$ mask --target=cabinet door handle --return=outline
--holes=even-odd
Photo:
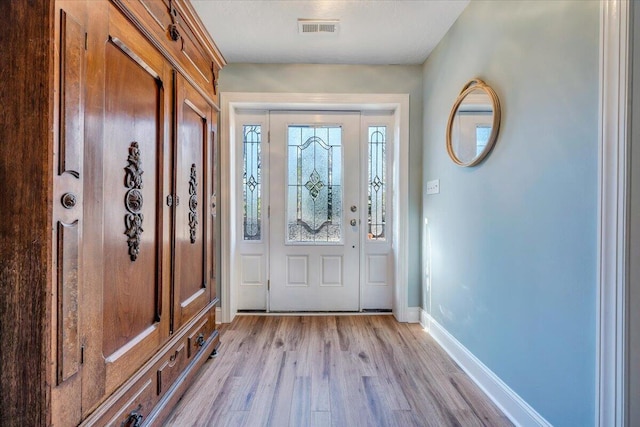
[[[204,333],[200,333],[197,338],[196,341],[196,342],[199,347],[203,347],[205,343]]]
[[[143,415],[138,412],[142,409],[142,407],[141,403],[135,410],[130,413],[128,417],[121,425],[121,427],[141,427],[144,417]]]
[[[68,192],[62,196],[61,201],[62,206],[66,209],[71,209],[76,206],[77,200],[77,198],[75,194]]]

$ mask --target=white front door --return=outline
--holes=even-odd
[[[236,189],[238,212],[235,266],[237,270],[238,310],[277,311],[346,311],[391,309],[393,298],[393,251],[392,244],[393,216],[390,208],[393,197],[393,180],[390,172],[393,162],[393,115],[383,111],[354,113],[334,112],[270,112],[264,111],[238,111],[235,136],[238,179]]]
[[[270,116],[270,245],[270,310],[277,311],[357,311],[360,307],[360,286],[359,278],[361,229],[360,216],[360,113],[296,113],[272,112]]]

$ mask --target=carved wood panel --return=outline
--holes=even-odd
[[[211,107],[185,79],[177,74],[177,102],[176,109],[178,113],[176,151],[176,194],[187,203],[183,203],[176,207],[175,218],[175,254],[174,329],[185,323],[210,301],[211,293],[207,283],[207,263],[208,221],[202,220],[208,216],[208,201],[205,195],[210,192],[209,172]]]
[[[96,325],[100,330],[100,359],[92,352],[92,372],[102,376],[104,394],[109,394],[131,377],[158,349],[168,339],[170,320],[169,312],[170,274],[169,210],[164,205],[165,195],[169,192],[168,177],[171,172],[168,161],[171,117],[170,99],[172,80],[168,62],[127,20],[113,5],[110,5],[109,23],[103,48],[104,74],[102,78],[104,91],[100,164],[102,197],[99,201],[102,225],[99,248],[103,273],[101,278],[100,313],[95,317]]]
[[[213,73],[212,62],[203,51],[203,50],[192,31],[185,21],[181,20],[180,19],[178,27],[181,35],[181,52],[187,60],[199,74],[207,85],[213,87]]]
[[[112,0],[117,4],[121,4],[126,8],[133,18],[144,22],[161,46],[168,51],[178,69],[183,73],[213,100],[217,103],[216,81],[220,65],[215,63],[210,54],[212,48],[202,41],[200,37],[202,30],[184,1],[178,0]]]
[[[142,211],[144,198],[142,194],[143,184],[142,176],[144,172],[142,168],[142,156],[138,142],[134,141],[129,148],[129,153],[125,170],[125,188],[127,189],[124,200],[126,210],[125,217],[125,230],[124,234],[128,237],[127,243],[129,248],[129,253],[131,261],[136,261],[140,250],[140,243],[143,230],[142,226],[144,218]]]
[[[196,166],[194,162],[191,167],[191,171],[189,181],[189,214],[190,242],[195,245],[197,239],[198,211],[198,195],[197,191],[198,185],[198,178]]]
[[[77,313],[80,283],[79,257],[81,241],[82,213],[82,182],[84,143],[84,99],[86,58],[85,53],[85,28],[74,16],[61,8],[57,25],[60,45],[57,61],[58,69],[58,130],[56,138],[57,173],[54,180],[54,192],[58,196],[54,202],[54,215],[56,219],[55,238],[57,242],[55,249],[57,269],[56,281],[55,320],[56,384],[60,384],[70,378],[78,372],[80,362],[81,352]]]
[[[214,339],[209,339],[197,353],[207,333],[192,334],[200,315],[211,318],[207,332],[215,330],[209,284],[211,239],[211,161],[212,61],[223,61],[211,43],[199,39],[204,33],[187,2],[163,0],[57,0],[48,6],[56,33],[46,55],[53,55],[53,87],[45,90],[54,105],[38,111],[53,111],[53,117],[41,117],[42,128],[53,134],[53,144],[47,149],[38,149],[41,164],[47,152],[49,180],[38,178],[38,183],[53,182],[53,193],[39,194],[38,200],[52,200],[53,207],[31,204],[29,212],[41,211],[47,222],[38,229],[46,231],[46,238],[33,239],[38,232],[28,228],[33,242],[49,242],[48,262],[47,303],[46,311],[51,323],[47,376],[50,416],[44,424],[75,425],[99,420],[96,425],[144,422],[155,426],[162,411],[151,411],[161,397],[157,395],[158,385],[165,400],[184,385],[184,369],[196,369],[204,351],[210,352]],[[172,69],[188,78],[193,87],[182,92],[184,102],[177,102]],[[173,228],[179,227],[173,215],[182,215],[177,241],[182,244],[180,262],[172,262]],[[179,208],[164,205],[168,195],[181,196]],[[174,43],[166,29],[173,23],[181,36]],[[177,4],[177,20],[165,15],[171,4]],[[184,150],[170,146],[175,137],[186,141]],[[173,310],[177,320],[173,336],[170,331]],[[168,348],[178,348],[173,361],[166,353]],[[34,181],[22,173],[20,182]],[[168,363],[158,372],[167,355]],[[184,106],[184,116],[176,106]]]
[[[79,222],[75,221],[71,224],[66,224],[58,221],[57,230],[57,261],[58,267],[57,282],[58,286],[57,293],[57,318],[58,322],[57,329],[57,375],[58,385],[78,372],[81,354],[79,337],[78,322],[79,264],[78,260],[80,239]]]
[[[157,394],[161,395],[167,391],[182,372],[184,368],[188,363],[188,359],[185,342],[183,340],[177,348],[171,350],[165,357],[165,359],[161,364],[157,371]]]
[[[163,123],[159,120],[163,112],[163,91],[158,76],[150,73],[148,64],[141,64],[139,59],[129,55],[123,47],[124,41],[110,42],[106,48],[106,94],[105,131],[104,186],[105,190],[104,211],[105,270],[109,274],[105,277],[104,292],[104,343],[103,350],[108,357],[144,332],[157,321],[159,283],[158,270],[160,262],[157,249],[161,220],[158,214],[160,203],[158,192],[162,184],[162,172],[158,167],[162,154]]]
[[[52,423],[61,425],[78,423],[81,415],[81,403],[83,340],[82,324],[79,311],[83,295],[84,275],[83,253],[85,249],[83,238],[85,205],[83,194],[86,176],[84,172],[85,136],[85,98],[87,83],[87,15],[85,5],[75,2],[58,2],[54,13],[55,23],[54,78],[53,162],[51,174],[53,181],[52,252],[53,269],[51,296],[51,324],[52,328],[51,343]]]
[[[171,19],[169,11],[169,6],[166,1],[150,0],[138,0],[143,6],[153,20],[154,21],[148,21],[149,23],[153,22],[157,25],[157,29],[168,33],[169,26],[172,24]]]
[[[60,55],[59,59],[60,77],[60,94],[59,98],[60,108],[58,151],[58,176],[68,172],[76,178],[80,177],[84,138],[84,110],[85,62],[85,31],[83,26],[61,9],[60,38]]]

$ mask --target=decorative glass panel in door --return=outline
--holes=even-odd
[[[342,237],[342,128],[338,126],[308,126],[292,125],[288,127],[287,222],[287,243],[310,243],[314,242],[331,243],[341,243]]]
[[[262,161],[261,154],[262,129],[261,125],[243,125],[243,219],[243,239],[252,241],[261,240],[261,162]]]
[[[386,126],[368,126],[368,133],[368,214],[367,218],[368,226],[368,233],[367,238],[371,240],[384,241],[386,238],[385,234],[386,218],[386,153]]]

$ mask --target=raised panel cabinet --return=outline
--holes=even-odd
[[[164,87],[171,87],[171,75],[165,71],[166,63],[161,55],[136,32],[125,32],[123,18],[118,12],[111,10],[109,16],[109,32],[104,41],[104,92],[105,100],[102,148],[102,196],[99,201],[103,214],[101,251],[104,272],[102,287],[103,317],[96,327],[102,329],[102,352],[106,377],[105,390],[109,393],[131,376],[168,336],[170,316],[162,302],[167,300],[170,280],[162,274],[162,264],[170,261],[168,239],[164,225],[166,221],[162,195],[166,192],[164,158],[168,150],[165,123],[169,102]]]
[[[202,39],[204,33],[188,2],[155,0],[136,1],[68,0],[55,2],[54,97],[54,159],[51,172],[53,195],[52,224],[51,379],[51,423],[55,425],[134,425],[159,424],[189,384],[189,380],[218,345],[218,334],[215,328],[215,296],[214,265],[217,250],[212,215],[214,188],[217,105],[211,74],[209,84],[198,69],[218,69],[225,63],[210,40]],[[190,65],[171,46],[149,11],[159,14],[177,7],[191,31],[184,33],[200,45],[198,60]]]
[[[205,93],[208,98],[218,102],[217,83],[218,74],[221,67],[220,63],[211,60],[213,52],[210,45],[207,45],[202,29],[197,23],[195,18],[183,2],[171,0],[113,0],[123,5],[125,12],[134,19],[146,22],[145,30],[157,40],[158,48],[174,59],[174,67],[190,80],[194,86]]]
[[[212,290],[210,277],[211,259],[208,255],[209,247],[205,242],[210,241],[211,225],[208,220],[208,215],[212,190],[212,177],[215,173],[215,165],[211,162],[213,143],[212,122],[216,117],[213,109],[201,95],[180,74],[176,73],[176,132],[175,193],[180,203],[176,205],[174,234],[175,255],[174,259],[176,284],[174,291],[173,328],[179,328],[210,302]],[[202,268],[191,268],[196,263]]]
[[[51,343],[50,352],[52,364],[56,368],[49,374],[49,380],[52,385],[52,410],[64,419],[81,419],[81,395],[83,360],[83,343],[79,307],[82,303],[85,268],[84,263],[84,190],[86,175],[84,169],[85,123],[85,96],[87,85],[87,59],[86,40],[88,13],[84,4],[68,2],[55,11],[54,20],[57,46],[55,60],[53,87],[58,96],[54,105],[53,142],[53,167],[51,171],[53,188],[52,221],[52,265],[51,290],[53,305],[51,312]]]

